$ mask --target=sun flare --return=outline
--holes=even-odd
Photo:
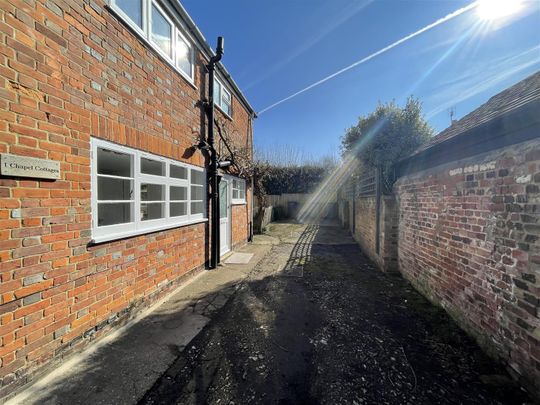
[[[522,7],[522,0],[479,0],[477,7],[477,12],[479,16],[482,20],[492,20],[508,16],[517,13]]]

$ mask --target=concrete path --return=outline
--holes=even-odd
[[[267,253],[270,249],[271,242],[246,246],[238,251],[254,255],[248,263],[224,265],[213,271],[205,271],[191,279],[163,301],[154,306],[133,322],[89,348],[84,352],[73,357],[59,368],[43,378],[11,400],[6,404],[134,404],[142,397],[177,358],[188,343],[192,340],[234,293],[238,285]]]
[[[432,306],[401,278],[384,274],[375,269],[348,234],[336,226],[283,224],[271,224],[267,233],[240,251],[255,254],[249,264],[226,265],[217,271],[206,272],[178,291],[132,327],[122,330],[118,337],[79,357],[17,398],[18,403],[31,404],[394,404],[516,404],[529,402],[528,396],[508,376],[503,369],[489,360],[443,311]]]
[[[333,404],[517,404],[527,402],[529,398],[509,377],[502,368],[491,362],[443,311],[432,306],[400,277],[386,275],[377,270],[348,235],[338,227],[312,225],[272,224],[267,234],[255,243],[273,243],[271,251],[261,260],[220,313],[188,346],[142,400],[140,404]]]

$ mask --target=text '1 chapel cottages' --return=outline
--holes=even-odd
[[[12,394],[42,371],[58,363],[68,352],[80,349],[162,297],[188,275],[219,262],[219,256],[250,239],[252,226],[252,191],[250,175],[232,158],[239,153],[249,162],[252,156],[252,121],[256,114],[218,59],[180,3],[175,0],[2,0],[0,10],[0,279],[0,398]]]

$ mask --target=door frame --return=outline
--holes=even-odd
[[[232,250],[232,176],[226,175],[222,175],[220,183],[220,188],[223,182],[225,182],[227,186],[227,233],[226,231],[227,240],[225,241],[221,237],[221,211],[220,214],[220,257],[225,255]],[[227,250],[224,250],[225,243],[226,242],[227,246]]]

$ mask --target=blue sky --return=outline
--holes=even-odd
[[[454,107],[457,119],[476,108],[493,95],[540,69],[540,0],[526,1],[521,12],[510,18],[482,24],[473,9],[432,29],[367,62],[352,69],[260,115],[254,126],[256,147],[270,148],[274,145],[292,145],[315,157],[339,151],[340,138],[346,129],[356,123],[358,117],[372,111],[379,101],[386,102],[394,99],[401,104],[410,93],[422,100],[427,119],[438,133],[450,124],[448,109]],[[183,4],[210,43],[214,46],[217,35],[225,36],[225,54],[223,62],[257,112],[327,76],[472,2],[453,0],[264,0],[181,0]]]

